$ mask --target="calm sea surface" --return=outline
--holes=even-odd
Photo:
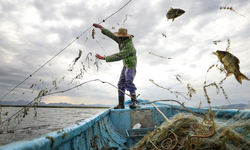
[[[107,109],[98,109],[76,108],[37,108],[37,112],[38,112],[36,120],[34,120],[34,108],[30,108],[30,110],[28,114],[23,120],[21,124],[16,126],[14,129],[14,133],[6,133],[6,127],[3,133],[4,134],[0,134],[0,145],[4,145],[15,141],[26,140],[31,140],[31,139],[39,137],[53,131],[59,130],[65,128],[82,121],[88,118],[93,116],[98,113],[105,111]],[[6,112],[8,112],[8,116],[1,116],[2,121],[6,120],[8,118],[13,114],[21,109],[23,107],[2,107],[2,114]],[[13,130],[13,127],[17,124],[12,119],[9,123],[8,131],[9,130]],[[1,126],[0,129],[1,131]]]

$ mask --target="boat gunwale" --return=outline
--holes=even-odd
[[[0,150],[13,149],[46,149],[47,147],[51,147],[51,149],[53,149],[58,147],[63,144],[61,143],[66,143],[71,140],[83,133],[85,132],[92,126],[97,122],[99,121],[108,114],[110,113],[111,109],[113,109],[113,107],[110,107],[110,108],[93,116],[82,121],[76,124],[74,124],[61,130],[54,131],[47,134],[31,140],[21,141],[14,142],[1,146],[0,145]]]

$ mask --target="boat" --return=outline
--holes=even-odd
[[[78,123],[64,129],[52,132],[35,139],[27,141],[14,142],[6,145],[0,146],[0,150],[47,150],[51,149],[62,150],[96,150],[94,149],[103,150],[123,150],[131,148],[149,132],[152,131],[158,126],[165,122],[167,120],[164,117],[171,118],[177,114],[182,113],[188,113],[187,109],[184,109],[183,106],[164,103],[165,102],[154,102],[153,105],[146,100],[137,99],[140,103],[140,108],[134,109],[129,109],[130,100],[125,102],[125,109],[115,109],[112,107],[90,118],[84,120]],[[227,120],[234,117],[239,114],[246,119],[250,119],[249,111],[245,110],[226,110],[212,109],[212,111],[216,113],[216,118],[221,118]],[[204,115],[209,109],[202,108],[186,107],[191,111],[195,113],[200,115]],[[132,129],[132,127],[140,121],[143,127],[139,129]],[[162,114],[163,113],[165,117]]]

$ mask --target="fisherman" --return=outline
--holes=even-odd
[[[100,29],[103,34],[109,37],[118,43],[119,48],[120,52],[109,56],[104,57],[98,54],[94,56],[100,59],[105,60],[107,61],[105,62],[111,62],[123,60],[123,67],[118,84],[118,98],[119,102],[117,106],[113,109],[124,109],[124,96],[125,89],[130,92],[131,99],[131,103],[129,106],[131,109],[139,107],[138,106],[136,98],[136,89],[137,89],[133,81],[136,74],[136,65],[137,63],[136,50],[134,46],[132,41],[133,35],[127,34],[127,29],[123,28],[119,28],[118,32],[113,33],[107,29],[98,24],[93,24],[93,26]]]

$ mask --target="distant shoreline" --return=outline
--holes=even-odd
[[[30,107],[47,108],[81,108],[96,109],[107,109],[111,107],[98,107],[84,106],[49,106],[39,105],[37,106],[27,106]],[[0,105],[2,107],[25,107],[28,105]]]

